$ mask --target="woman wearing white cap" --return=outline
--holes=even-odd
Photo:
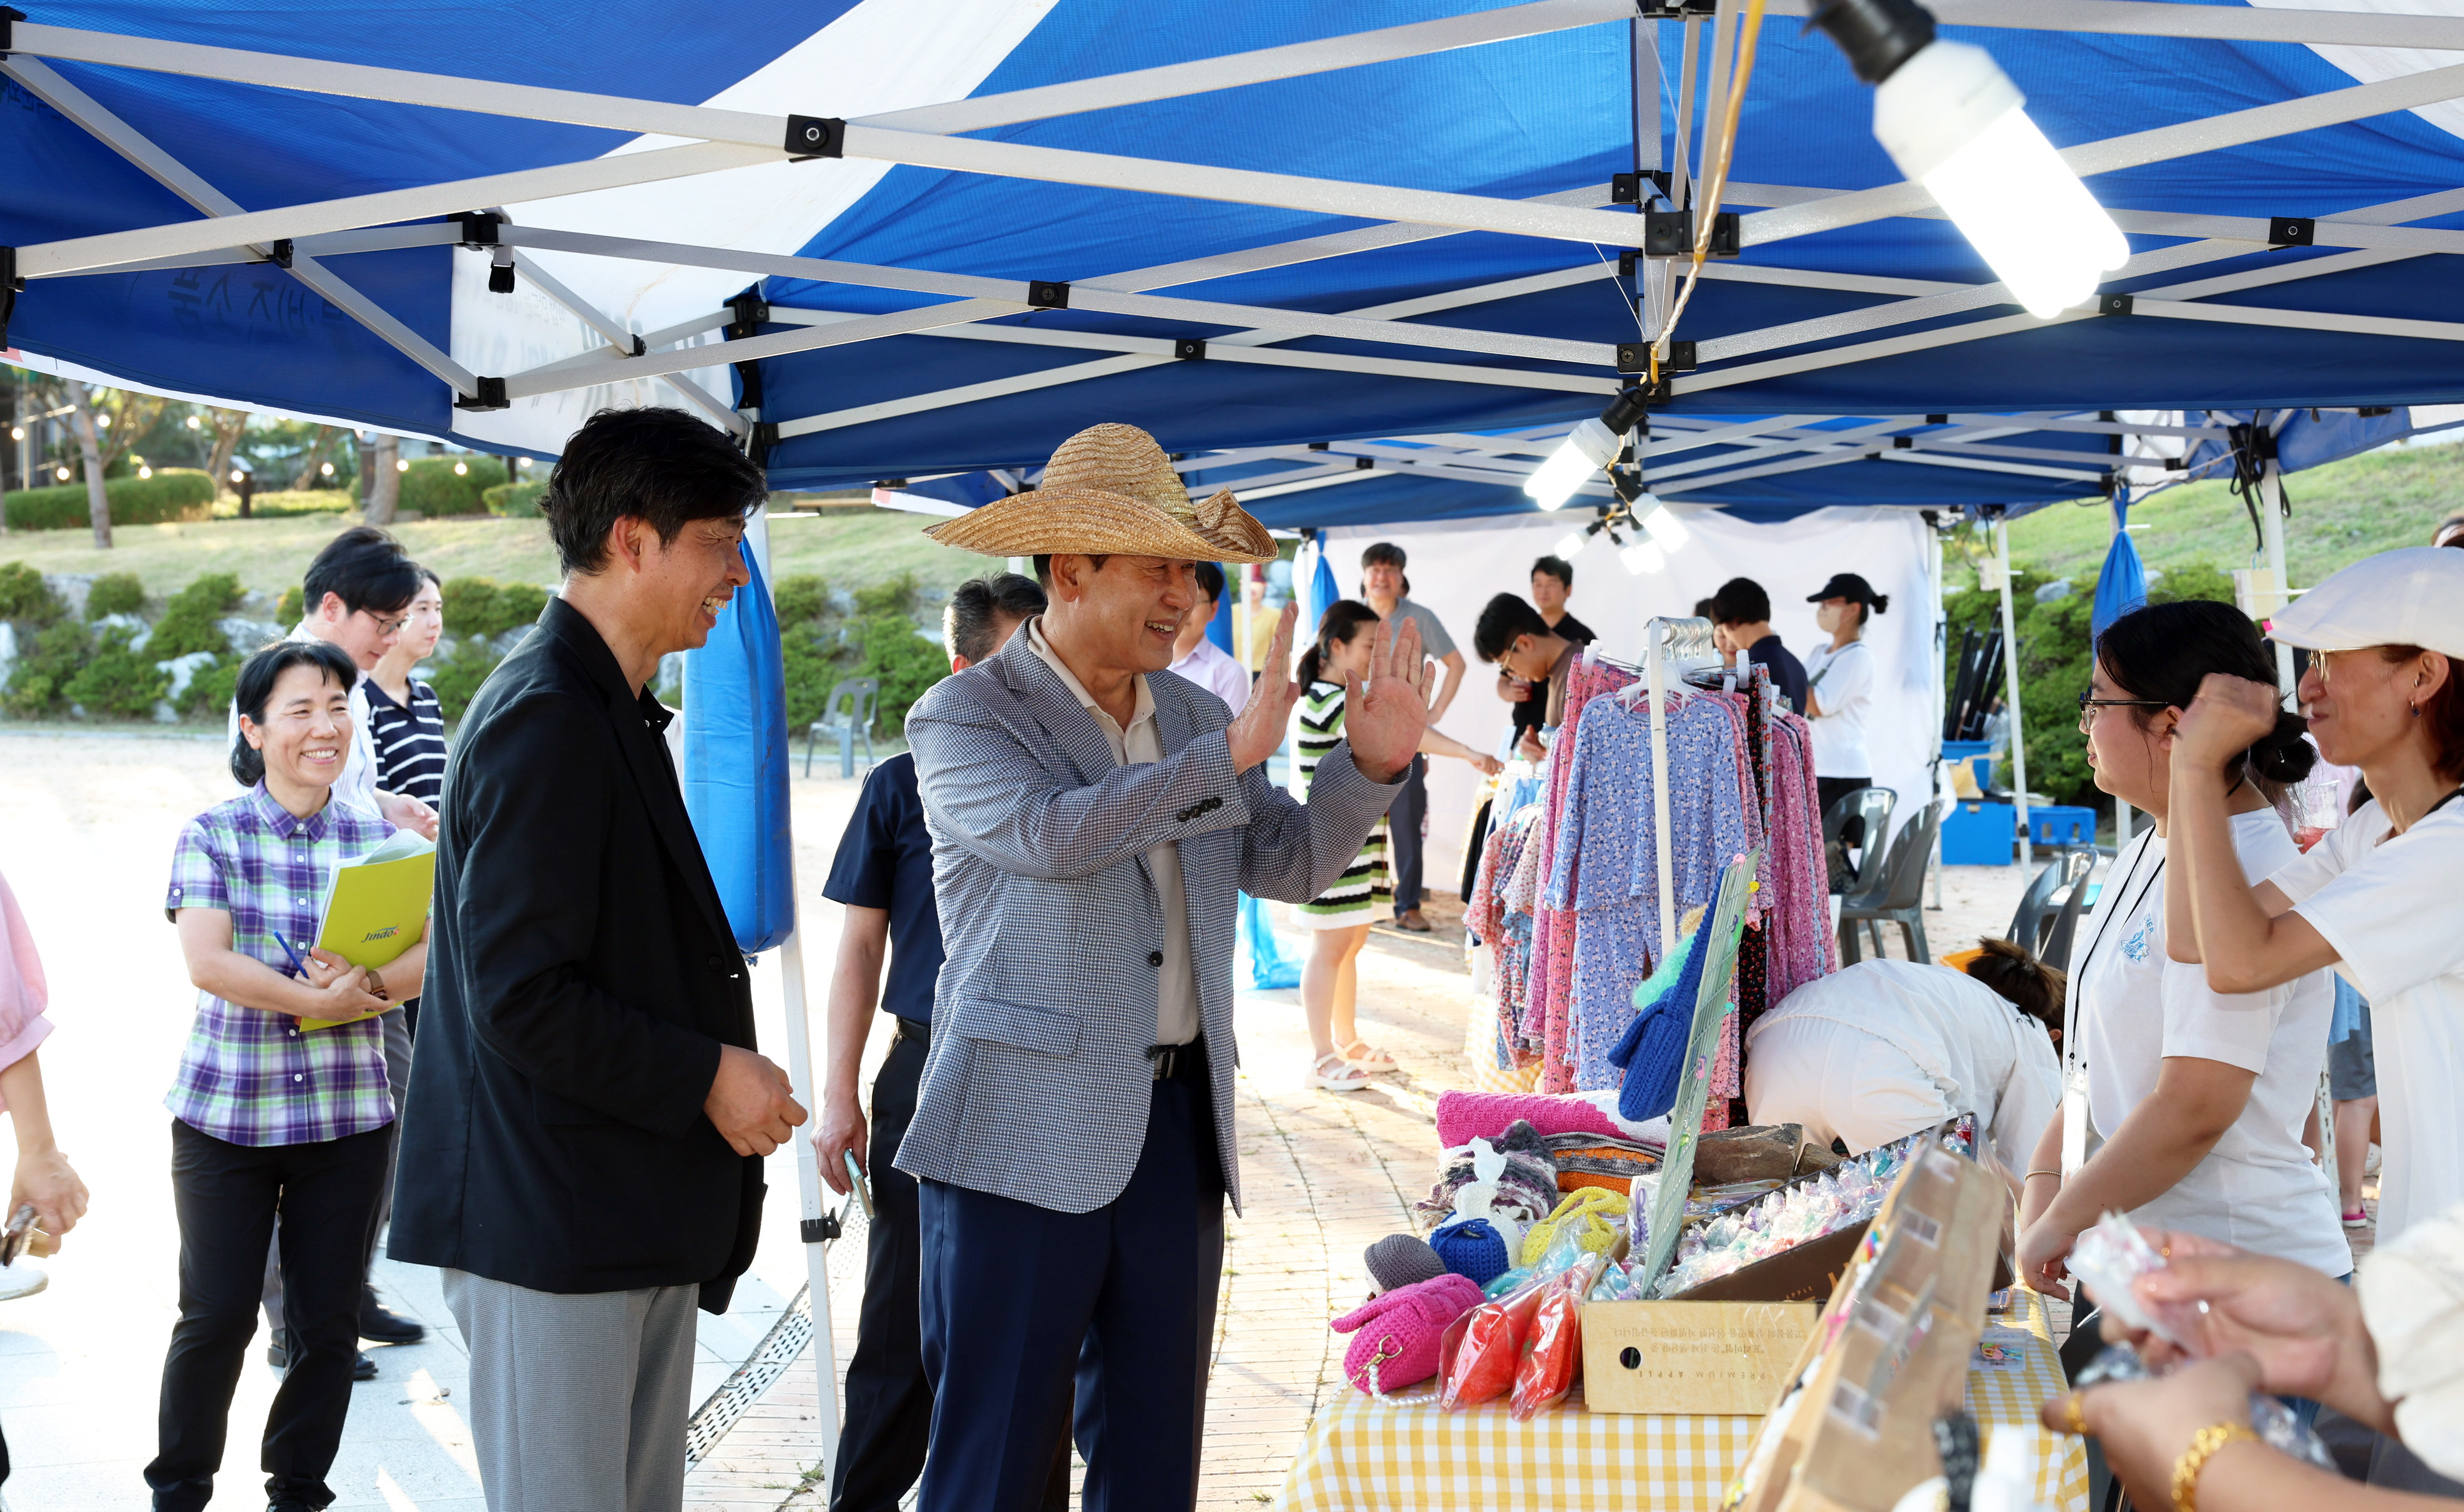
[[[2455,914],[2464,894],[2464,804],[2453,803],[2464,776],[2464,684],[2454,660],[2464,657],[2464,552],[2424,547],[2384,552],[2333,574],[2273,622],[2276,639],[2314,653],[2298,692],[2324,759],[2361,767],[2373,800],[2302,856],[2254,886],[2232,862],[2222,762],[2277,722],[2277,690],[2261,682],[2211,675],[2177,728],[2171,756],[2176,883],[2189,904],[2191,927],[2169,931],[2175,959],[2200,961],[2217,992],[2255,992],[2331,965],[2373,1003],[2385,1157],[2377,1241],[2384,1246],[2410,1224],[2464,1200],[2464,1126],[2454,1090],[2464,1071],[2464,934]]]

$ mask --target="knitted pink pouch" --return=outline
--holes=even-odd
[[[1334,1331],[1354,1334],[1344,1360],[1345,1376],[1363,1393],[1381,1394],[1422,1382],[1438,1373],[1440,1341],[1446,1328],[1484,1300],[1481,1288],[1464,1276],[1450,1273],[1383,1294],[1330,1323]]]

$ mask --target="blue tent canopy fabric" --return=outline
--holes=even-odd
[[[2113,621],[2146,603],[2146,584],[2141,558],[2127,529],[2128,503],[2118,498],[2112,508],[2115,529],[2108,551],[2100,570],[2091,611],[2091,636],[2101,636]]]
[[[741,551],[753,581],[731,596],[703,647],[685,653],[685,723],[682,781],[687,807],[739,949],[756,955],[781,944],[795,928],[789,792],[789,755],[780,629],[759,565],[749,543]]]
[[[1617,241],[1399,224],[1238,197],[1202,175],[1223,167],[1615,212],[1611,176],[1674,162],[1686,24],[1573,1],[1505,38],[1208,88],[1116,89],[1106,108],[1011,111],[951,141],[1186,165],[1170,194],[1111,188],[1080,160],[981,172],[928,165],[957,151],[875,145],[876,157],[800,163],[716,153],[724,171],[518,201],[508,235],[614,236],[631,251],[524,243],[517,294],[488,292],[489,246],[298,243],[400,329],[381,336],[304,269],[239,251],[185,266],[47,273],[72,240],[194,221],[201,212],[101,140],[91,103],[245,211],[285,214],[348,197],[580,163],[605,178],[657,139],[594,122],[622,116],[474,92],[461,110],[237,81],[231,68],[181,72],[97,60],[116,34],[747,112],[833,112],[927,138],[934,106],[1323,40],[1337,32],[1522,14],[1451,0],[1202,10],[1096,0],[924,0],[744,6],[692,19],[631,0],[522,6],[485,53],[402,5],[271,0],[241,16],[197,0],[71,0],[16,26],[0,143],[11,170],[0,233],[31,276],[9,329],[27,357],[143,385],[548,456],[590,404],[675,400],[660,375],[633,376],[605,327],[663,337],[638,364],[656,366],[676,342],[771,341],[869,317],[933,328],[688,369],[715,416],[759,446],[782,489],[1036,465],[1062,437],[1098,418],[1141,423],[1177,451],[1567,423],[1596,411],[1619,382],[1604,352],[1639,332]],[[2037,322],[1973,292],[1988,277],[1960,233],[1922,206],[1785,235],[1831,197],[1897,182],[1870,129],[1872,99],[1826,39],[1773,14],[1745,102],[1728,205],[1744,213],[1745,254],[1712,267],[1675,334],[1701,353],[1674,381],[1669,415],[1895,415],[2054,410],[2409,406],[2462,399],[2464,111],[2421,81],[2460,8],[2440,0],[2411,17],[2330,18],[2220,2],[2109,25],[2232,33],[2244,13],[2319,44],[1963,24],[1963,0],[1937,0],[1945,34],[1989,48],[2057,145],[2109,143],[2308,100],[2309,127],[2113,149],[2087,185],[2122,220],[2140,260],[2106,285],[2136,301]],[[994,299],[952,325],[956,278],[1079,289],[1080,300]],[[434,356],[463,375],[517,382],[508,410],[459,408]],[[835,259],[887,273],[743,266],[686,255],[705,241],[745,256]],[[442,215],[320,215],[315,225],[444,223]],[[1775,479],[1744,503],[1782,510],[1811,501]],[[557,305],[540,272],[583,294],[598,321]],[[1887,468],[1876,493],[1942,491]],[[556,390],[532,368],[590,358]],[[2412,26],[2406,53],[2369,43],[2387,25]],[[1353,311],[1379,327],[1295,328]],[[768,308],[712,312],[749,285]],[[1126,310],[1097,291],[1184,301]],[[1634,111],[1638,60],[1658,110]]]

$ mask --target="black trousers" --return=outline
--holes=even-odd
[[[1395,878],[1394,908],[1397,919],[1420,907],[1423,878],[1423,830],[1428,803],[1425,784],[1426,757],[1416,753],[1389,811],[1391,855]]]
[[[922,1472],[929,1443],[934,1393],[922,1361],[919,1283],[919,1210],[917,1182],[893,1164],[914,1111],[929,1041],[902,1028],[876,1076],[872,1090],[869,1178],[875,1210],[868,1243],[866,1281],[855,1347],[845,1377],[846,1414],[832,1476],[829,1512],[893,1512]],[[1059,1442],[1042,1505],[1051,1512],[1067,1512],[1069,1487],[1068,1443],[1066,1434]]]
[[[248,1146],[226,1142],[174,1119],[172,1175],[181,1239],[180,1311],[165,1362],[158,1416],[158,1455],[143,1472],[158,1512],[194,1512],[208,1504],[224,1456],[230,1403],[254,1332],[265,1254],[279,1212],[291,1363],[269,1413],[261,1447],[268,1501],[322,1508],[334,1499],[326,1480],[349,1410],[360,1293],[391,1138],[391,1124],[327,1142],[290,1145]]]
[[[937,1385],[932,1450],[918,1505],[921,1512],[1017,1512],[1036,1505],[1052,1444],[1074,1422],[1089,1467],[1082,1504],[1089,1512],[1163,1512],[1194,1506],[1224,1237],[1224,1193],[1203,1059],[1196,1069],[1153,1084],[1146,1136],[1138,1164],[1118,1198],[1087,1213],[1066,1213],[937,1181],[922,1183],[924,1351]]]

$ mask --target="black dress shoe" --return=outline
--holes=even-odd
[[[268,1346],[267,1361],[269,1366],[278,1371],[285,1371],[289,1368],[288,1330],[275,1330]],[[363,1351],[355,1355],[352,1378],[355,1382],[370,1381],[378,1377],[377,1363]]]
[[[388,1345],[407,1345],[420,1343],[425,1337],[425,1326],[416,1320],[386,1308],[379,1300],[372,1287],[363,1287],[358,1314],[358,1332],[362,1339]]]

